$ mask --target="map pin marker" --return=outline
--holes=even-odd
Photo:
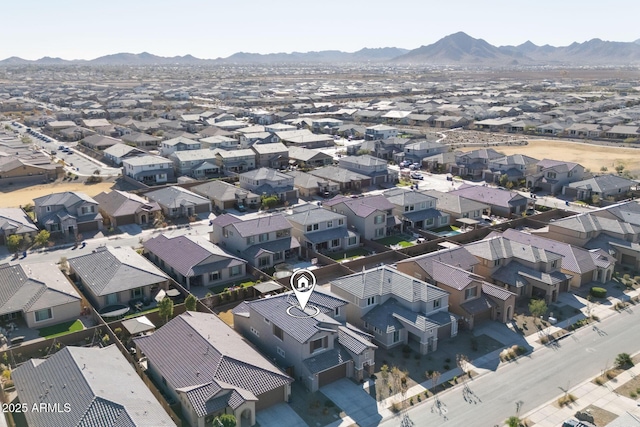
[[[290,284],[296,298],[302,310],[304,310],[316,285],[316,278],[313,273],[306,269],[299,269],[293,273],[290,279]]]

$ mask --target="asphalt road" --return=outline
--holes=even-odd
[[[558,349],[544,348],[534,352],[529,356],[499,368],[496,373],[490,373],[469,382],[469,386],[480,402],[470,403],[463,398],[463,389],[459,387],[441,395],[442,411],[436,408],[432,411],[432,399],[405,412],[408,419],[401,425],[412,426],[437,426],[442,425],[484,427],[502,426],[508,417],[516,414],[516,402],[522,401],[519,414],[523,414],[561,395],[566,388],[570,389],[598,374],[608,365],[612,365],[617,354],[624,352],[632,354],[640,350],[640,342],[637,338],[640,331],[640,325],[637,314],[624,312],[606,319],[598,326],[607,334],[602,336],[590,328],[584,328],[573,335],[560,341]],[[384,426],[398,426],[403,421],[399,416],[380,423]]]

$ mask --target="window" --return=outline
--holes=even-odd
[[[493,265],[495,266],[499,266],[500,264],[500,259],[495,259]]]
[[[138,287],[140,288],[131,289],[131,297],[132,299],[136,298],[140,298],[144,296],[144,291],[142,287]]]
[[[45,309],[39,310],[34,313],[35,315],[35,322],[39,322],[51,319],[53,318],[51,308],[47,308]]]
[[[312,225],[308,225],[306,228],[307,231],[312,231]]]
[[[370,306],[375,304],[375,296],[372,296],[367,298],[367,306]]]
[[[263,233],[259,235],[259,242],[265,242],[269,240],[269,234],[267,233]]]
[[[385,218],[384,214],[379,214],[381,215],[376,215],[374,219],[374,224],[380,224],[384,222],[384,218]]]
[[[51,207],[50,206],[46,206],[46,212],[51,212]]]
[[[277,252],[273,254],[273,258],[274,262],[282,259],[282,252]]]
[[[343,219],[338,219],[338,225],[340,226],[344,224],[344,223]]]
[[[270,263],[270,258],[269,256],[265,256],[258,259],[260,268],[261,267],[265,267],[269,265]]]
[[[332,242],[332,247],[336,247],[340,246],[340,239],[333,239]]]
[[[395,343],[399,342],[400,340],[400,331],[397,330],[393,332],[393,338],[392,342]]]
[[[375,237],[377,238],[384,237],[385,233],[385,229],[384,228],[380,228],[375,230]]]
[[[283,330],[279,327],[275,325],[273,325],[273,335],[275,336],[282,341],[283,341]]]
[[[290,237],[290,230],[288,229],[284,229],[286,230],[278,230],[276,233],[276,238]]]
[[[250,328],[251,333],[252,333],[257,337],[259,337],[260,336],[259,331],[252,326]]]
[[[552,263],[552,268],[555,268],[557,265],[557,260],[554,260]]]
[[[280,357],[285,358],[285,351],[281,348],[277,346],[276,349],[277,353]]]
[[[369,329],[369,325],[368,322],[364,322],[364,328],[368,330]]]
[[[220,272],[218,271],[214,272],[210,272],[209,275],[209,282],[211,282],[216,281],[220,279]]]
[[[241,274],[241,266],[239,265],[235,266],[232,266],[230,269],[230,276],[236,276]]]
[[[373,329],[374,333],[378,334],[382,334],[382,330],[381,330],[378,328],[374,326]]]
[[[118,297],[116,293],[114,293],[106,295],[105,300],[106,298],[106,305],[116,304],[118,301]]]
[[[251,237],[247,237],[246,240],[247,245],[251,245],[255,243],[255,239],[254,236],[249,236]]]
[[[270,320],[266,318],[264,318],[264,322],[268,324],[270,324]]]
[[[547,178],[555,179],[556,177],[556,173],[554,172],[548,172],[547,174]]]
[[[348,240],[348,245],[351,246],[355,245],[357,242],[357,237],[353,236],[355,237],[350,237]]]
[[[334,317],[336,317],[340,316],[340,307],[336,307],[334,310]]]
[[[469,214],[468,213],[464,213],[463,216],[463,218],[468,218],[469,216]]]
[[[327,337],[323,337],[310,342],[310,353],[313,353],[324,348],[327,348],[328,344],[328,339]]]
[[[313,229],[314,231],[319,229],[319,224],[313,224]]]
[[[432,226],[434,222],[434,219],[432,218],[428,218],[426,221],[426,225],[428,226]]]
[[[327,228],[332,228],[333,226],[333,221],[327,221]]]
[[[474,288],[469,288],[465,290],[465,300],[468,299],[475,297],[477,293],[477,287],[472,287]]]
[[[437,299],[433,301],[433,307],[435,308],[439,308],[441,305],[441,303],[440,299]]]

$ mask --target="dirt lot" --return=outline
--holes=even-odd
[[[498,146],[493,148],[507,155],[516,154],[521,154],[533,157],[538,159],[549,158],[560,160],[565,160],[579,163],[596,174],[602,166],[606,166],[609,172],[615,173],[614,167],[619,164],[623,164],[634,176],[640,174],[640,149],[595,145],[578,142],[546,140],[530,140],[527,146]],[[476,145],[457,149],[464,151],[470,151],[478,148]]]
[[[107,191],[114,186],[114,182],[105,182],[87,185],[81,182],[66,182],[61,181],[48,184],[44,184],[21,188],[5,187],[0,187],[0,208],[11,207],[16,207],[23,206],[27,204],[33,204],[33,199],[42,196],[58,192],[71,191],[76,191],[84,193],[92,197],[104,191]]]

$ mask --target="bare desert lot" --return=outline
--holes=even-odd
[[[548,158],[558,160],[563,160],[578,163],[596,173],[600,171],[603,166],[608,168],[608,173],[615,172],[615,166],[621,164],[634,176],[640,174],[640,149],[597,145],[579,142],[552,140],[530,140],[527,146],[498,146],[493,148],[507,155],[516,154],[521,154],[540,159]],[[458,149],[462,151],[471,151],[479,147],[468,146]]]
[[[104,182],[95,184],[87,185],[81,182],[56,182],[51,184],[44,184],[21,188],[13,189],[9,187],[0,188],[0,208],[11,207],[16,207],[23,206],[27,204],[33,204],[33,199],[39,197],[53,193],[69,191],[76,191],[84,193],[92,197],[104,191],[107,191],[114,186],[114,182]]]

